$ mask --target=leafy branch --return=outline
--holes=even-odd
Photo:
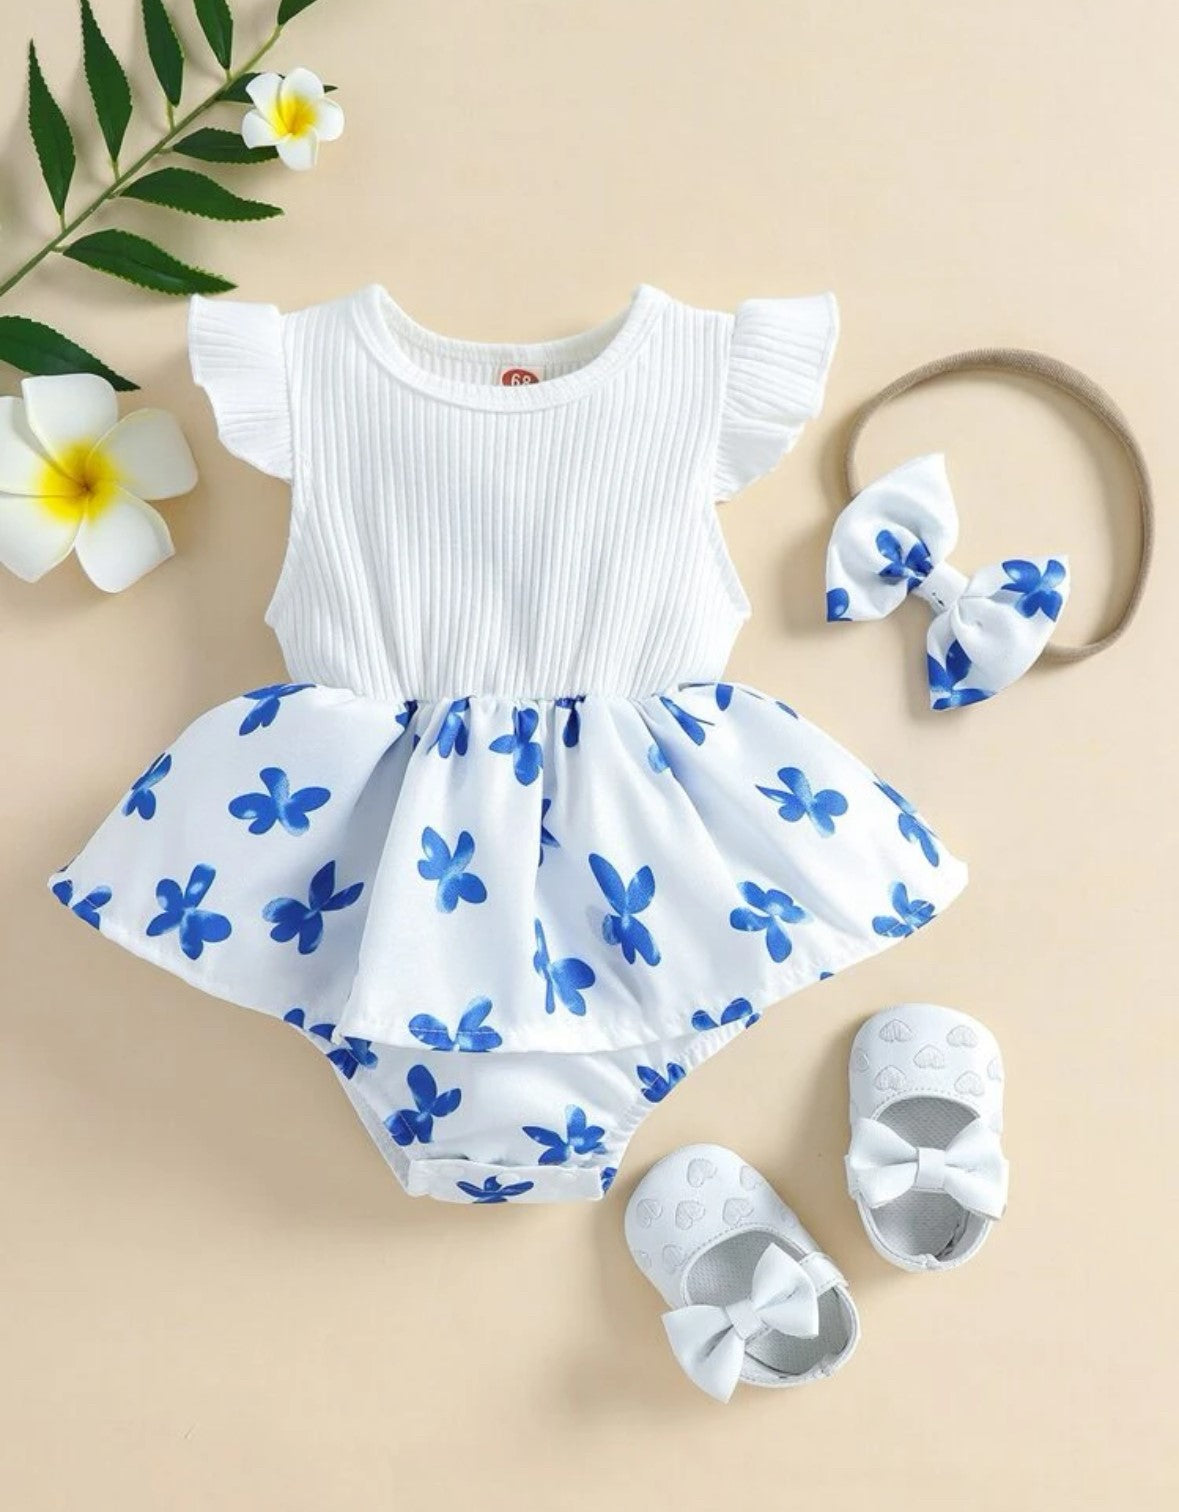
[[[120,199],[136,200],[189,215],[224,221],[264,220],[282,214],[281,207],[238,195],[202,171],[176,166],[152,167],[161,156],[171,152],[202,163],[247,165],[275,159],[274,148],[248,148],[237,131],[196,124],[219,104],[249,101],[247,89],[259,63],[278,41],[286,25],[316,0],[280,0],[273,30],[251,54],[236,66],[233,61],[234,19],[227,0],[192,0],[202,34],[224,77],[217,87],[179,117],[187,58],[163,0],[140,0],[149,58],[164,99],[167,127],[139,156],[122,168],[119,160],[134,108],[129,78],[100,29],[90,0],[80,0],[83,67],[97,122],[110,161],[111,180],[85,204],[67,217],[67,207],[77,161],[73,132],[43,75],[34,42],[28,48],[28,126],[45,185],[58,218],[58,231],[0,283],[0,298],[8,294],[43,262],[55,254],[151,291],[172,295],[211,294],[235,287],[228,279],[180,260],[146,237],[116,227],[75,235],[97,212]],[[30,375],[82,371],[100,374],[120,390],[137,386],[52,327],[19,315],[1,315],[0,320],[0,360]]]

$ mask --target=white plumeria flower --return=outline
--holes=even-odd
[[[29,583],[38,580],[75,550],[82,568],[99,589],[112,593],[125,589],[174,553],[166,522],[145,500],[167,499],[191,491],[198,477],[193,457],[175,418],[162,410],[141,409],[119,419],[116,392],[106,380],[90,373],[28,377],[21,384],[23,399],[0,396],[0,564]]]
[[[250,81],[246,89],[255,106],[244,116],[241,129],[243,139],[250,148],[275,147],[282,161],[290,168],[298,170],[310,169],[316,162],[319,142],[337,140],[344,130],[344,114],[340,106],[325,98],[324,84],[312,71],[297,67],[284,77],[274,72],[261,73]]]

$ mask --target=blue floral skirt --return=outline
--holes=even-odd
[[[532,1163],[594,1173],[596,1191],[637,1115],[767,1005],[922,928],[963,888],[967,873],[903,796],[788,706],[740,685],[706,683],[640,699],[598,696],[516,701],[494,695],[398,705],[332,688],[287,683],[255,690],[205,713],[144,771],[76,859],[49,882],[57,899],[102,933],[217,996],[285,1019],[319,1042],[403,1180],[407,1146],[451,1164],[473,1163],[470,1200],[493,1200],[539,1148],[527,1127],[548,1134],[564,1158]],[[632,1100],[624,1115],[604,1082],[599,1107],[555,1078],[539,1115],[515,1084],[553,1055],[610,1066]],[[465,1127],[479,1100],[438,1071],[478,1056],[484,1085],[498,1062],[496,1108],[520,1106],[515,1142]],[[604,1136],[577,1149],[581,1125]],[[571,1195],[589,1195],[589,1181],[571,1182]]]

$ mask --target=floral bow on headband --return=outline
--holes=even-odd
[[[927,601],[934,615],[926,641],[931,708],[939,712],[986,700],[1019,678],[1041,656],[1069,594],[1067,557],[1014,557],[980,568],[968,577],[947,560],[958,538],[958,515],[941,453],[911,459],[863,489],[841,513],[835,523],[827,555],[827,619],[833,622],[880,619],[912,594]]]

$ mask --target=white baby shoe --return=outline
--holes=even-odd
[[[998,1044],[986,1026],[960,1012],[932,1004],[904,1004],[879,1012],[862,1025],[853,1042],[849,1065],[851,1141],[846,1163],[849,1189],[873,1246],[889,1262],[912,1271],[943,1269],[962,1264],[975,1254],[1006,1206],[1009,1168],[1002,1152],[1003,1070]]]
[[[712,1144],[685,1146],[657,1163],[638,1184],[625,1213],[626,1240],[635,1260],[673,1309],[662,1317],[675,1356],[689,1377],[713,1398],[727,1403],[739,1381],[766,1387],[795,1386],[831,1375],[851,1357],[859,1338],[859,1318],[843,1276],[761,1175],[732,1151]]]

